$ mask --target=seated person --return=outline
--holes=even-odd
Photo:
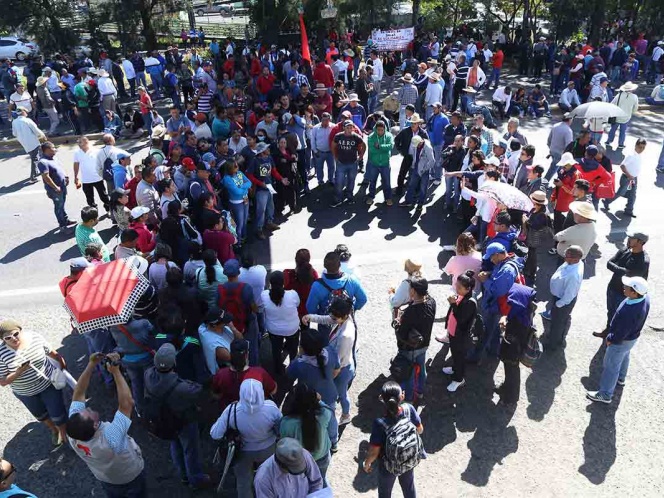
[[[548,103],[546,97],[542,91],[541,86],[537,84],[530,94],[528,98],[528,113],[534,118],[543,116],[543,114],[549,117],[551,116]]]

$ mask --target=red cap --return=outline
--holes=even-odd
[[[192,171],[196,170],[196,166],[193,160],[189,157],[186,157],[182,159],[182,164],[188,171]]]

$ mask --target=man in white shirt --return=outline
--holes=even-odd
[[[28,116],[32,117],[34,113],[33,99],[30,95],[25,89],[24,85],[19,82],[16,86],[16,91],[9,96],[9,103],[10,111],[22,106],[26,111]]]
[[[430,43],[430,48],[431,58],[438,60],[439,55],[440,51],[440,44],[438,40],[437,36],[434,36],[431,45]]]
[[[102,68],[99,72],[99,77],[97,84],[101,97],[102,106],[105,111],[109,110],[115,112],[116,108],[117,90],[107,71]]]
[[[639,86],[629,81],[619,87],[619,92],[614,98],[611,103],[621,108],[625,113],[627,117],[617,117],[615,122],[611,126],[607,139],[606,146],[611,145],[614,140],[616,131],[619,127],[619,141],[618,148],[621,149],[625,147],[625,143],[627,127],[633,115],[638,109],[638,97],[633,93]]]
[[[376,50],[372,50],[370,56],[372,61],[374,90],[376,91],[376,95],[380,98],[381,88],[381,84],[384,74],[383,65],[382,60],[378,57],[378,53]]]
[[[28,116],[28,112],[24,106],[17,107],[18,117],[12,121],[12,133],[17,139],[24,149],[26,153],[30,156],[31,163],[30,182],[36,182],[38,174],[37,164],[40,145],[40,140],[46,140],[46,136]]]
[[[635,145],[635,152],[625,157],[620,166],[622,173],[619,183],[619,187],[614,197],[611,199],[604,200],[604,208],[608,211],[611,203],[620,197],[625,197],[627,201],[623,214],[628,217],[635,218],[636,216],[633,212],[635,202],[638,183],[638,177],[642,168],[642,154],[645,149],[647,143],[644,138],[639,138]]]
[[[664,40],[658,41],[656,46],[653,50],[651,57],[650,65],[647,77],[647,84],[654,84],[661,79],[662,74],[661,71],[660,59],[664,54]]]
[[[340,58],[339,55],[333,55],[332,58],[334,62],[331,67],[335,80],[336,81],[340,79],[345,83],[343,84],[348,84],[347,77],[347,71],[349,64]]]
[[[110,209],[110,203],[102,176],[103,172],[103,161],[101,172],[98,168],[97,152],[90,145],[89,140],[86,136],[81,136],[78,141],[79,148],[74,155],[74,183],[77,189],[82,187],[85,194],[87,205],[97,208],[94,197],[94,190],[96,189],[99,197],[108,213]]]
[[[562,91],[559,100],[558,104],[560,109],[564,112],[568,112],[572,110],[576,107],[580,105],[580,100],[578,94],[576,90],[574,81],[569,81],[566,88]]]
[[[136,98],[136,73],[133,65],[130,61],[123,57],[122,60],[122,67],[124,71],[126,77],[129,83],[131,95],[131,98],[134,99]]]
[[[102,139],[104,146],[96,153],[97,163],[97,170],[103,175],[104,164],[108,158],[113,163],[117,163],[118,161],[117,157],[119,153],[123,153],[128,156],[130,155],[125,151],[115,146],[116,141],[113,134],[108,133],[103,135]],[[109,192],[112,192],[115,188],[114,183],[112,178],[106,180],[106,184]],[[133,169],[129,168],[128,173],[129,177],[133,177]]]
[[[506,114],[509,110],[510,105],[512,96],[512,92],[510,86],[503,86],[497,88],[494,92],[492,98],[492,102],[499,110],[500,115],[501,119],[505,118]]]

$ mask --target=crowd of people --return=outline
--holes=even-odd
[[[619,127],[619,148],[624,147],[629,121],[639,105],[632,82],[622,84],[614,100],[630,117],[612,124],[607,141],[602,142],[603,124],[590,123],[574,137],[568,112],[551,129],[548,141],[551,164],[536,164],[536,151],[520,128],[520,116],[551,113],[539,84],[528,94],[499,84],[504,58],[500,45],[467,39],[438,41],[433,35],[416,39],[404,53],[379,53],[370,39],[363,49],[350,39],[329,36],[312,66],[295,46],[237,49],[232,41],[211,40],[208,61],[189,48],[183,58],[178,48],[113,60],[103,53],[95,68],[91,60],[70,64],[60,55],[48,66],[33,60],[26,74],[38,75],[32,89],[51,118],[68,114],[80,136],[73,163],[75,189],[82,188],[86,201],[77,223],[67,216],[66,201],[70,180],[53,144],[33,122],[35,106],[29,90],[23,100],[13,99],[13,131],[32,160],[31,179],[41,178],[61,229],[73,232],[82,256],[74,259],[59,286],[65,299],[88,269],[123,259],[149,281],[128,322],[84,333],[91,356],[67,408],[54,380],[67,363],[41,336],[9,318],[0,321],[0,385],[8,386],[36,419],[48,426],[55,446],[67,441],[111,497],[146,496],[146,477],[142,452],[127,430],[138,419],[155,435],[170,442],[171,459],[185,484],[197,489],[214,485],[200,454],[201,420],[198,408],[212,395],[216,412],[208,434],[214,440],[238,443],[233,465],[239,497],[304,497],[329,487],[326,474],[339,444],[340,426],[350,423],[360,312],[369,299],[345,244],[326,254],[320,274],[313,266],[308,248],[296,252],[294,268],[270,272],[256,261],[249,227],[261,241],[307,203],[311,190],[333,188],[332,208],[355,201],[356,176],[364,172],[365,204],[374,205],[379,177],[386,207],[399,200],[406,209],[423,210],[433,189],[445,183],[443,221],[460,224],[453,255],[443,270],[452,277],[452,292],[443,311],[432,296],[420,261],[405,260],[405,279],[389,293],[397,352],[389,367],[392,379],[381,387],[384,416],[374,420],[364,470],[370,473],[377,461],[379,497],[388,498],[397,479],[405,497],[415,497],[414,468],[426,456],[420,435],[424,429],[416,408],[426,402],[427,356],[436,317],[445,317],[445,332],[433,338],[449,346],[450,358],[441,374],[451,377],[447,389],[452,394],[464,386],[467,366],[495,356],[504,363],[504,383],[496,389],[502,405],[512,406],[519,401],[520,365],[531,366],[539,357],[564,347],[584,273],[584,259],[598,256],[596,223],[600,200],[605,211],[625,196],[624,216],[633,217],[646,140],[642,138],[617,166],[605,154]],[[616,388],[625,385],[630,350],[637,341],[649,312],[647,232],[627,231],[627,246],[610,259],[606,325],[595,333],[607,343],[599,390],[586,393],[593,402],[610,403]],[[554,58],[551,66],[535,44],[535,69],[551,69],[553,95],[561,87],[572,108],[583,99],[611,101],[607,88],[612,66],[596,62],[593,47],[572,47],[569,82]],[[117,390],[118,409],[110,423],[85,404],[86,392],[93,376]],[[132,164],[132,155],[115,145],[118,138],[142,135],[149,132],[149,154],[140,164]],[[534,326],[538,288],[551,292],[542,339]],[[117,228],[117,245],[112,249],[98,234],[101,206]],[[494,82],[493,109],[476,105],[473,95]],[[116,98],[127,91],[140,99],[119,118]],[[2,460],[1,490],[12,488],[14,468]],[[391,156],[402,156],[395,190],[391,185]],[[103,129],[102,147],[93,146],[83,132]],[[557,268],[551,277],[541,276],[544,258],[555,259]],[[166,120],[155,111],[155,100],[170,98]],[[493,132],[497,119],[510,115],[504,133]],[[261,354],[264,339],[269,340],[269,358]]]

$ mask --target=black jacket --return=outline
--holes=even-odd
[[[451,313],[452,313],[457,321],[455,333],[455,337],[462,338],[467,338],[469,337],[477,315],[477,302],[472,298],[472,294],[468,293],[458,304],[451,304],[448,310],[445,321],[447,325]]]
[[[424,302],[415,304],[411,304],[406,308],[401,316],[399,327],[396,328],[397,344],[399,349],[408,351],[425,348],[429,346],[436,310],[436,301],[430,296],[428,296]],[[410,346],[405,343],[408,339],[409,334],[412,329],[417,330],[423,339],[417,347]]]
[[[395,138],[394,146],[398,152],[404,156],[407,156],[409,151],[410,146],[413,136],[413,132],[411,126],[407,126],[399,132]],[[429,137],[426,131],[420,127],[418,130],[418,135],[424,139],[428,139]]]
[[[442,154],[442,166],[446,172],[451,172],[460,171],[463,164],[463,160],[467,152],[467,150],[463,147],[458,149],[452,145],[444,150]]]
[[[627,276],[633,277],[638,276],[648,280],[650,262],[648,254],[644,251],[640,253],[632,253],[627,247],[617,252],[607,263],[607,268],[614,273],[609,283],[609,288],[616,292],[622,294],[623,290],[622,277]]]

